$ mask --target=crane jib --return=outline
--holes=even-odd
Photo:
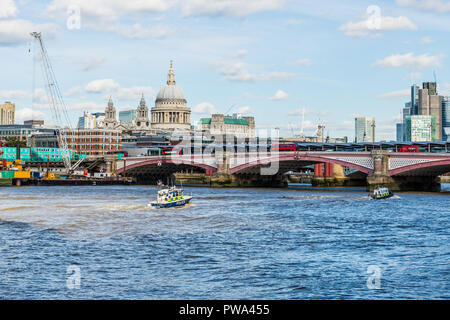
[[[72,129],[66,106],[65,104],[49,58],[40,32],[32,32],[31,34],[39,44],[41,57],[41,65],[45,82],[46,82],[46,90],[48,98],[56,124],[61,127],[66,129],[62,133],[60,129],[55,131],[58,140],[59,146],[65,152],[62,152],[62,157],[67,173],[69,173],[72,169],[70,155],[68,151],[67,137],[66,136]]]

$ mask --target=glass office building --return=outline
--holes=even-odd
[[[359,117],[355,118],[355,142],[370,142],[374,141],[375,129],[375,119],[372,117]]]
[[[416,85],[412,85],[414,86],[411,86],[411,98],[410,107],[411,109],[410,114],[413,115],[418,115],[419,94],[420,87]]]
[[[405,132],[406,130],[406,140],[411,142],[428,141],[436,141],[436,119],[434,116],[424,115],[412,115],[406,117]]]
[[[135,109],[131,110],[121,111],[119,113],[119,120],[120,122],[131,123],[135,121],[136,121],[137,110]]]
[[[450,96],[446,96],[448,97],[443,97],[442,102],[442,136],[444,141],[450,141]]]
[[[399,142],[404,142],[405,140],[405,132],[404,127],[405,127],[404,123],[397,123],[396,126],[396,141]]]

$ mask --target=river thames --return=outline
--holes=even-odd
[[[370,200],[366,191],[331,191],[291,189],[231,189],[185,188],[185,193],[194,195],[193,203],[184,208],[172,209],[151,209],[146,204],[156,196],[156,187],[140,186],[0,187],[0,298],[5,299],[450,299],[450,187],[445,193],[398,193],[394,198],[380,201]]]

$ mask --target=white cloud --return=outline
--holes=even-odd
[[[120,86],[117,82],[112,79],[98,79],[100,80],[95,80],[90,82],[85,86],[85,90],[89,93],[96,93],[113,92],[117,91],[120,87]]]
[[[44,106],[45,104],[45,108],[49,108],[49,102],[48,98],[47,93],[44,89],[40,88],[36,89],[35,90],[32,98],[34,106],[35,105]]]
[[[166,11],[174,5],[176,1],[170,0],[129,0],[125,1],[121,0],[54,0],[47,6],[46,11],[47,15],[54,17],[63,14],[65,17],[68,6],[79,6],[82,16],[82,23],[87,22],[90,27],[95,27],[95,21],[97,21],[99,26],[104,22],[117,21],[122,16],[126,16],[132,14],[139,14],[160,13]]]
[[[281,9],[284,5],[286,1],[284,0],[248,0],[244,1],[238,0],[186,0],[182,2],[182,11],[184,16],[193,16],[197,15],[212,16],[230,16],[240,18],[245,17],[257,12],[264,11],[268,11]]]
[[[41,111],[30,108],[22,108],[24,109],[16,110],[15,113],[15,123],[21,124],[22,123],[27,120],[43,120],[47,119],[47,116],[42,112]]]
[[[124,37],[135,39],[158,38],[164,37],[173,31],[168,26],[158,25],[146,27],[138,23],[131,25],[121,24],[121,18],[126,21],[135,17],[148,22],[150,14],[156,14],[164,12],[168,10],[175,5],[176,0],[129,0],[125,1],[121,0],[53,0],[46,8],[46,15],[51,18],[67,17],[67,10],[69,6],[79,6],[81,14],[81,28],[88,28],[98,30],[114,32]]]
[[[235,113],[242,114],[248,114],[252,112],[252,108],[249,106],[243,106],[236,109]]]
[[[410,95],[411,94],[409,89],[405,89],[405,90],[396,91],[385,93],[378,95],[379,98],[386,99],[393,99],[408,98]]]
[[[277,90],[275,94],[274,95],[274,96],[269,97],[268,100],[277,100],[277,101],[286,99],[288,96],[288,94],[282,90]]]
[[[208,102],[203,102],[201,103],[196,105],[196,106],[192,108],[192,112],[194,113],[203,114],[210,114],[217,113],[218,111],[213,104],[212,104]]]
[[[5,100],[13,102],[16,100],[23,99],[27,97],[28,96],[28,92],[27,91],[19,90],[0,90],[0,101],[5,101]]]
[[[0,20],[0,44],[12,45],[26,42],[31,40],[30,33],[34,31],[38,32],[42,32],[46,38],[50,38],[54,37],[57,31],[58,27],[53,24],[35,24],[29,21],[20,19],[15,19],[11,20]]]
[[[443,55],[434,55],[424,54],[416,56],[412,53],[405,54],[395,54],[387,57],[374,63],[374,66],[391,67],[397,68],[402,67],[414,69],[419,69],[423,68],[441,66],[442,64]]]
[[[132,86],[134,87],[124,88],[120,88],[114,92],[114,97],[120,100],[137,100],[141,98],[142,94],[144,94],[144,97],[152,97],[154,94],[154,90],[152,87],[146,86]]]
[[[147,86],[135,86],[126,88],[122,88],[119,83],[112,79],[100,79],[89,82],[84,88],[87,93],[106,93],[105,99],[112,95],[114,99],[125,100],[135,100],[140,99],[141,95],[144,94],[144,96],[150,97],[154,95],[154,88]]]
[[[8,18],[17,16],[18,10],[13,0],[0,0],[0,18]]]
[[[419,42],[421,43],[419,44],[428,44],[433,43],[436,41],[432,39],[429,37],[424,37],[422,38],[421,38]]]
[[[450,12],[450,2],[448,1],[436,0],[401,0],[396,0],[397,5],[404,7],[410,7],[418,9],[422,11],[426,11],[438,13],[446,13]]]
[[[396,17],[384,16],[380,16],[379,21],[379,25],[373,25],[372,18],[368,18],[364,20],[354,23],[350,22],[341,26],[340,28],[347,36],[354,37],[363,37],[367,36],[378,37],[381,31],[402,30],[418,30],[418,27],[406,17],[402,16]]]
[[[295,61],[293,64],[297,65],[306,66],[310,66],[312,63],[310,59],[306,58],[302,59],[300,59]]]
[[[219,65],[219,73],[223,75],[227,80],[236,81],[252,81],[256,80],[256,76],[252,74],[247,70],[246,65],[244,62],[231,62],[233,63],[220,62]]]

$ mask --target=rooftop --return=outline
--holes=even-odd
[[[226,117],[224,118],[224,122],[225,124],[240,125],[248,125],[248,121],[245,119],[237,118]],[[199,124],[211,124],[211,118],[202,118],[199,120]]]

